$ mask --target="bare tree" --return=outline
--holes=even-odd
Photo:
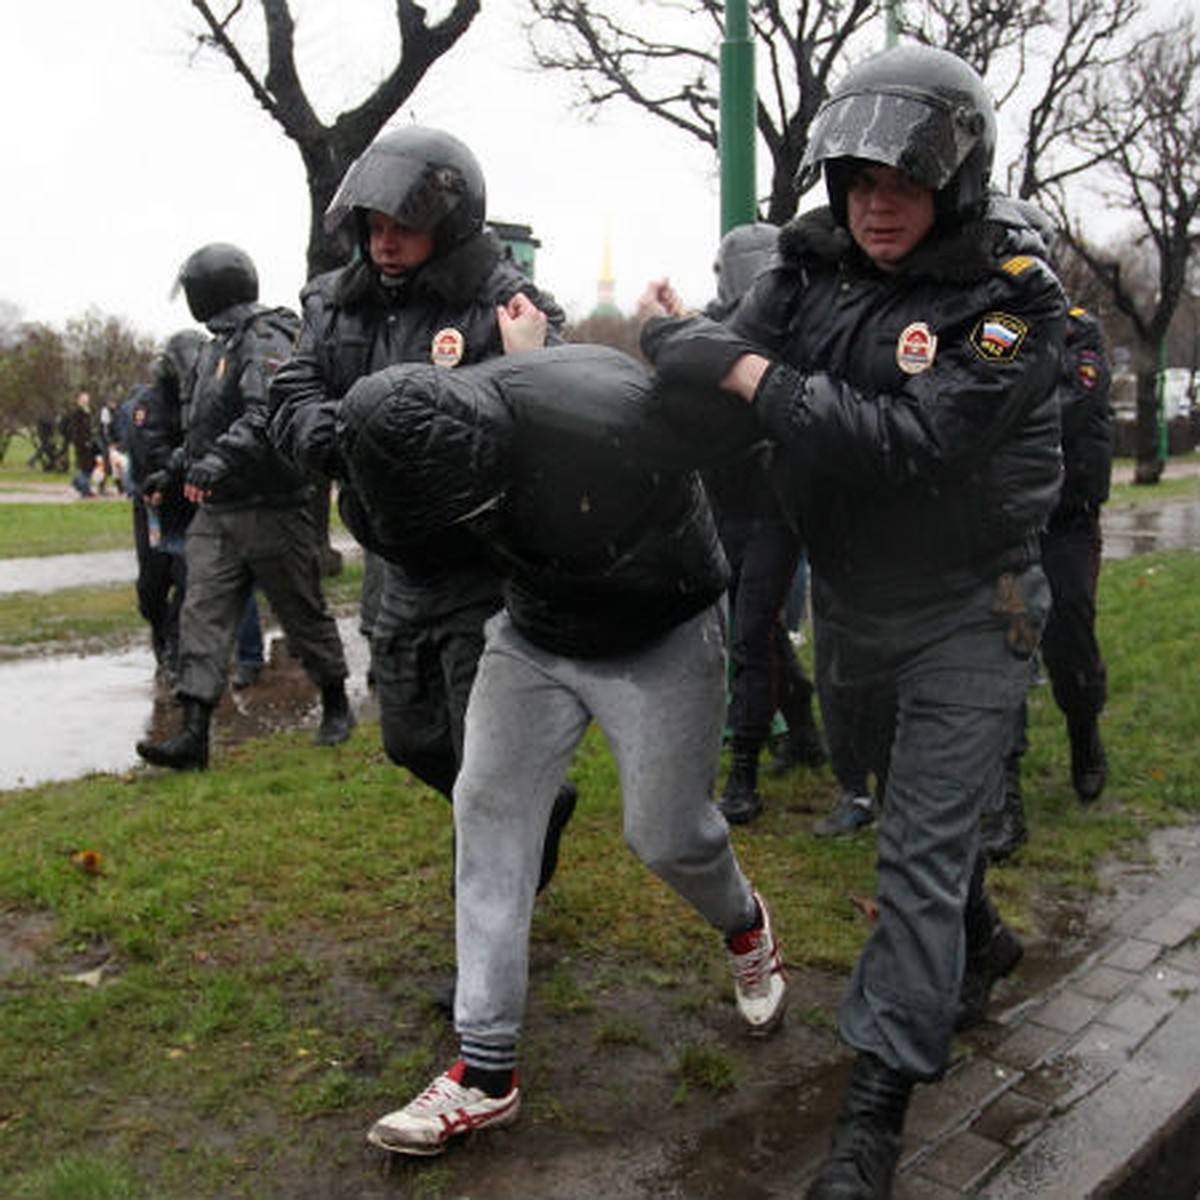
[[[56,420],[70,396],[70,375],[66,351],[61,334],[42,324],[29,324],[9,329],[0,356],[0,443],[6,446],[10,437],[16,432],[35,429],[39,420],[48,421],[51,438],[56,427]],[[50,454],[53,465],[63,469],[55,454]]]
[[[198,43],[222,53],[257,101],[296,145],[304,163],[311,204],[307,265],[310,276],[338,265],[345,256],[323,230],[322,216],[347,168],[412,94],[432,65],[455,45],[480,11],[480,0],[456,0],[440,21],[429,22],[425,8],[411,0],[393,0],[399,39],[399,57],[393,68],[360,103],[326,124],[319,119],[302,82],[296,63],[295,24],[288,0],[227,0],[222,4],[190,0],[205,24]],[[254,64],[249,48],[255,35],[244,26],[256,11],[262,20],[266,38],[265,62]]]
[[[155,350],[154,338],[137,332],[123,319],[90,311],[67,322],[63,342],[70,375],[72,396],[77,390],[89,390],[96,402],[106,402],[114,409],[123,401],[134,383],[148,379]]]
[[[583,108],[593,111],[614,100],[630,103],[717,151],[719,138],[720,50],[724,26],[724,0],[646,0],[635,11],[617,12],[612,4],[578,0],[528,0],[533,16],[528,28],[535,60],[541,68],[565,72],[576,79]],[[749,9],[754,38],[759,49],[756,125],[771,157],[771,179],[763,219],[780,225],[794,214],[800,194],[795,176],[808,144],[808,129],[836,73],[843,68],[853,42],[879,18],[879,0],[817,0],[785,9],[775,0],[750,0]]]
[[[897,34],[958,54],[990,82],[996,107],[1002,108],[1015,94],[1027,72],[1033,35],[1046,33],[1054,19],[1048,5],[1032,0],[925,0],[919,5],[899,6]]]
[[[1200,46],[1190,16],[1171,28],[1153,33],[1127,57],[1124,71],[1112,78],[1107,102],[1080,136],[1085,146],[1106,164],[1104,175],[1110,181],[1102,194],[1107,204],[1129,211],[1136,220],[1138,241],[1156,270],[1156,287],[1149,301],[1130,284],[1122,259],[1108,257],[1095,248],[1077,221],[1067,228],[1070,243],[1091,268],[1136,333],[1134,364],[1137,380],[1137,483],[1155,483],[1160,475],[1157,381],[1161,352],[1174,315],[1184,299],[1200,236]]]

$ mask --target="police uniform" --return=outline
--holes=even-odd
[[[556,341],[565,316],[550,296],[539,291],[516,267],[485,223],[486,189],[480,164],[467,146],[443,130],[410,126],[383,134],[350,166],[325,215],[326,228],[353,239],[359,252],[351,265],[315,279],[302,293],[303,325],[296,353],[272,383],[272,438],[285,455],[303,466],[339,481],[339,507],[347,526],[366,550],[362,623],[371,640],[371,671],[377,690],[383,746],[391,759],[449,798],[461,759],[464,712],[483,642],[483,622],[501,606],[500,583],[477,541],[466,533],[451,533],[399,555],[381,543],[346,475],[336,444],[342,399],[357,380],[396,363],[428,363],[449,370],[504,354],[495,309],[523,291],[549,318],[548,341]],[[403,273],[384,274],[371,260],[367,212],[383,213],[408,231],[431,237],[431,254]],[[557,839],[547,839],[547,871],[552,869]],[[574,799],[565,797],[560,814],[568,813]]]
[[[1109,402],[1111,373],[1099,322],[1083,308],[1073,307],[1068,314],[1059,391],[1064,463],[1063,492],[1042,536],[1043,565],[1051,587],[1052,607],[1043,636],[1042,654],[1056,702],[1065,716],[1071,743],[1073,783],[1083,799],[1095,799],[1103,785],[1104,758],[1096,723],[1106,701],[1106,667],[1095,635],[1096,595],[1102,548],[1100,512],[1109,495],[1112,454],[1112,414]]]
[[[184,451],[189,481],[201,480],[212,494],[199,508],[187,532],[188,586],[181,622],[179,693],[215,706],[224,691],[235,634],[251,590],[259,586],[286,633],[289,645],[319,689],[343,683],[348,673],[340,636],[321,589],[318,541],[308,502],[310,483],[272,448],[263,433],[267,381],[290,351],[297,325],[294,313],[246,303],[232,307],[207,321],[213,339],[201,352],[184,435]]]
[[[812,569],[815,615],[833,635],[829,671],[833,685],[872,692],[890,712],[879,724],[873,767],[885,783],[878,838],[878,920],[857,962],[840,1010],[840,1035],[858,1051],[830,1151],[807,1195],[812,1200],[889,1195],[913,1081],[937,1079],[946,1068],[967,957],[968,899],[979,887],[979,818],[1002,786],[1004,759],[1049,600],[1037,535],[1056,502],[1062,468],[1056,386],[1066,304],[1034,227],[1016,228],[992,218],[988,183],[995,142],[994,107],[977,73],[951,53],[906,45],[861,63],[833,92],[815,122],[805,166],[822,168],[831,207],[797,218],[781,235],[781,265],[761,277],[724,331],[659,327],[642,340],[661,373],[720,382],[743,356],[757,351],[768,359],[751,401],[754,414],[775,441],[784,494],[802,524]],[[900,172],[932,197],[932,225],[902,257],[875,264],[850,236],[849,190],[878,181],[863,165]],[[916,195],[900,213],[915,227]]]
[[[273,435],[283,451],[308,467],[342,480],[338,502],[349,527],[371,552],[373,540],[335,448],[338,403],[356,380],[395,363],[430,362],[450,370],[504,353],[494,311],[520,291],[562,319],[555,305],[507,259],[491,232],[482,231],[428,263],[410,281],[386,288],[362,261],[315,279],[302,293],[303,328],[294,354],[272,381]],[[424,550],[409,549],[402,561],[382,559],[382,591],[371,629],[372,670],[378,691],[383,744],[390,758],[448,797],[452,788],[461,749],[463,713],[482,644],[482,625],[501,605],[499,579],[473,538],[446,536]]]

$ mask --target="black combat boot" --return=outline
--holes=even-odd
[[[991,991],[998,982],[1015,970],[1023,956],[1023,944],[1004,922],[983,888],[983,864],[978,862],[964,913],[964,929],[966,945],[966,959],[955,1023],[956,1030],[961,1032],[983,1023],[987,1018]]]
[[[322,716],[320,725],[314,737],[315,744],[326,746],[338,745],[348,740],[355,725],[355,719],[351,710],[343,681],[338,681],[322,687]]]
[[[186,696],[183,700],[184,715],[182,728],[179,733],[163,742],[157,743],[144,740],[138,742],[136,746],[137,753],[149,763],[179,770],[204,770],[208,767],[209,749],[209,730],[212,706]]]
[[[1006,760],[1003,804],[999,811],[985,813],[981,820],[981,849],[989,863],[1000,863],[1012,856],[1029,838],[1025,818],[1020,774],[1021,757],[1012,753]]]
[[[1082,721],[1071,721],[1068,725],[1071,759],[1072,783],[1079,800],[1084,803],[1090,803],[1098,799],[1104,790],[1107,774],[1107,760],[1100,737],[1097,719],[1093,718]]]
[[[903,1125],[913,1086],[911,1079],[889,1067],[874,1055],[863,1052],[856,1057],[841,1111],[833,1131],[831,1150],[806,1193],[806,1200],[888,1200],[892,1193],[892,1184],[901,1149]]]
[[[543,847],[543,852],[537,889],[539,893],[547,887],[556,872],[559,854],[559,846],[562,833],[574,812],[577,801],[577,790],[570,782],[563,784],[556,796],[549,819]]]
[[[762,801],[757,785],[760,744],[736,737],[733,743],[731,767],[724,791],[717,805],[729,824],[745,824],[754,820],[762,810]]]
[[[772,771],[781,772],[801,767],[814,768],[822,766],[828,759],[828,752],[814,713],[814,687],[806,678],[798,673],[797,678],[787,680],[781,700],[781,710],[787,724],[787,730],[783,745],[772,766]]]

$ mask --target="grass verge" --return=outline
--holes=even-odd
[[[358,1169],[362,1130],[381,1109],[425,1083],[451,1052],[452,1038],[426,997],[453,960],[452,911],[447,897],[450,827],[446,804],[383,760],[376,725],[365,723],[345,747],[320,752],[299,732],[223,752],[204,775],[135,771],[0,794],[0,1171],[8,1197],[60,1200],[297,1196],[305,1174]],[[1035,931],[1048,895],[1094,892],[1101,863],[1143,853],[1148,830],[1194,820],[1200,801],[1200,697],[1195,680],[1195,597],[1200,589],[1200,555],[1171,553],[1107,564],[1102,575],[1100,636],[1110,664],[1110,700],[1104,723],[1112,770],[1105,800],[1085,810],[1069,789],[1066,738],[1046,686],[1031,693],[1031,747],[1024,776],[1032,838],[1017,863],[991,874],[1002,908],[1019,928]],[[614,766],[601,739],[591,735],[572,768],[583,800],[564,841],[561,872],[535,911],[533,1004],[539,1017],[526,1045],[539,1099],[529,1119],[552,1126],[573,1121],[570,1083],[554,1077],[548,1046],[560,1039],[605,1056],[650,1054],[644,1013],[620,1009],[618,998],[639,986],[675,998],[677,1009],[710,1010],[725,1003],[728,984],[711,940],[690,912],[623,850]],[[807,829],[833,796],[828,770],[767,779],[765,816],[734,836],[746,870],[771,900],[782,943],[795,968],[846,973],[865,936],[862,918],[847,898],[873,892],[873,837],[820,842]],[[737,1089],[740,1050],[703,1042],[672,1047],[667,1057],[671,1103]],[[431,1195],[448,1185],[454,1167],[436,1169],[383,1195]],[[832,1013],[811,1011],[805,1021],[828,1029]]]

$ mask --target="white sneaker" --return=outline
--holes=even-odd
[[[439,1076],[418,1096],[403,1108],[387,1114],[375,1123],[366,1136],[369,1142],[387,1151],[415,1155],[428,1156],[442,1153],[452,1139],[482,1128],[503,1126],[515,1121],[519,1112],[520,1098],[515,1076],[512,1088],[502,1097],[492,1097],[477,1088],[462,1086],[465,1063],[459,1060],[445,1073]]]
[[[761,895],[754,892],[763,920],[761,928],[744,933],[725,941],[734,977],[738,1011],[749,1027],[752,1035],[763,1036],[771,1032],[781,1021],[786,1008],[787,992],[786,977],[781,956],[773,932],[769,910]]]

